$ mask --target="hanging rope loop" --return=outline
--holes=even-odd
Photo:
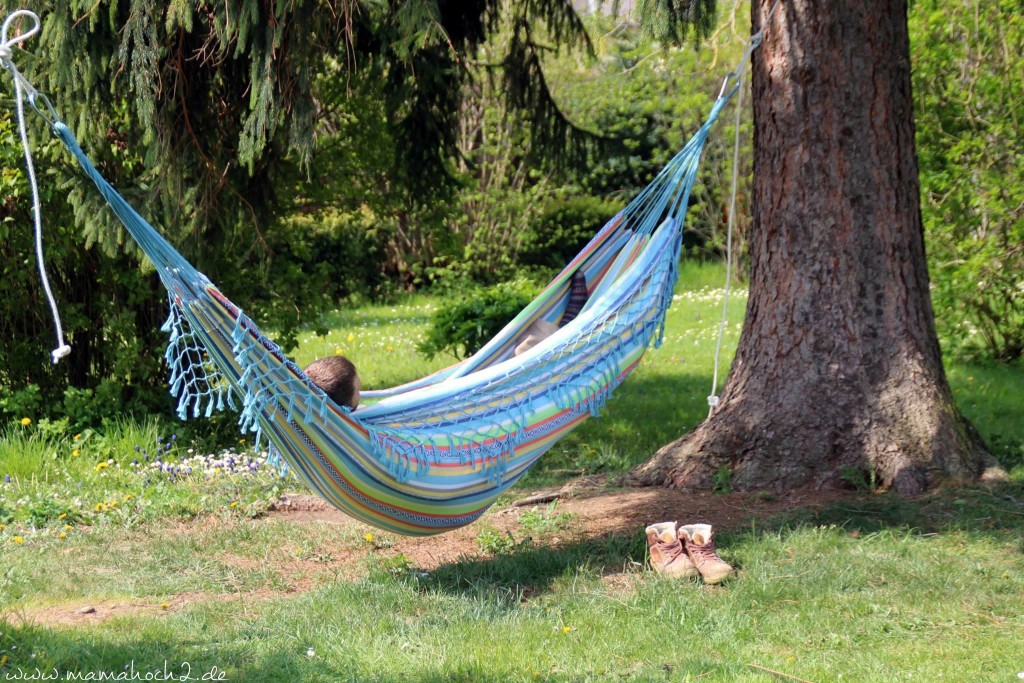
[[[56,330],[57,346],[51,353],[51,360],[56,363],[71,352],[71,348],[65,341],[57,304],[51,288],[45,265],[42,238],[41,204],[33,159],[29,142],[25,118],[25,101],[52,126],[60,120],[56,111],[49,99],[32,85],[17,68],[13,61],[14,49],[39,32],[41,25],[38,15],[31,11],[22,9],[11,13],[5,20],[0,31],[0,64],[13,76],[18,127],[26,164],[27,174],[32,194],[36,260],[43,288],[48,301]],[[27,17],[31,22],[31,26],[12,38],[10,34],[16,20]]]
[[[5,20],[0,31],[0,65],[9,71],[14,79],[16,87],[20,87],[31,99],[37,92],[33,85],[20,73],[13,61],[14,49],[38,33],[41,27],[38,15],[29,10],[22,9],[11,13]],[[31,19],[31,26],[12,38],[10,35],[16,21],[23,18]]]
[[[0,59],[9,60],[13,55],[13,47],[19,45],[35,35],[39,32],[41,27],[39,17],[34,12],[24,9],[13,11],[5,20],[0,35]],[[9,38],[10,32],[14,22],[23,17],[31,19],[33,25],[27,30],[22,32],[13,38]]]

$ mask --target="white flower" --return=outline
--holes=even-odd
[[[306,652],[306,656],[312,659],[315,655],[315,651],[313,647],[309,647]]]

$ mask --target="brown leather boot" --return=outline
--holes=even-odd
[[[711,524],[692,524],[679,526],[677,530],[677,535],[685,549],[687,554],[707,584],[717,584],[734,575],[735,570],[718,555],[715,549]]]
[[[695,577],[699,575],[698,569],[686,554],[681,541],[677,533],[677,522],[663,522],[648,526],[645,530],[648,542],[651,566],[656,572],[672,578],[684,578]]]

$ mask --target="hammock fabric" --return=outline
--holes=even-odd
[[[704,124],[647,188],[612,219],[532,303],[478,353],[447,370],[390,390],[364,392],[362,397],[378,401],[355,412],[335,405],[212,282],[196,270],[103,179],[63,122],[55,120],[51,125],[155,266],[169,294],[170,314],[163,329],[170,334],[165,356],[171,370],[170,384],[182,419],[231,406],[239,409],[242,432],[255,432],[257,447],[265,437],[271,450],[313,491],[347,514],[380,528],[407,535],[432,535],[471,523],[524,474],[555,441],[601,409],[610,394],[637,365],[650,343],[660,344],[665,313],[671,301],[682,240],[682,221],[708,132],[736,88],[719,96]],[[566,306],[574,273],[584,273],[591,294],[580,315],[524,354],[512,357],[517,340],[535,320],[558,323]]]

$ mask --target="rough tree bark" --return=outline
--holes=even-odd
[[[724,465],[733,489],[833,485],[849,467],[875,473],[878,485],[906,493],[917,493],[943,480],[977,480],[992,463],[980,438],[956,409],[943,369],[929,296],[914,141],[906,2],[899,1],[821,3],[808,0],[786,0],[780,4],[753,59],[754,181],[750,290],[745,323],[719,408],[697,429],[664,448],[630,475],[638,483],[686,488],[707,487]],[[760,26],[774,0],[754,0],[753,26]]]

